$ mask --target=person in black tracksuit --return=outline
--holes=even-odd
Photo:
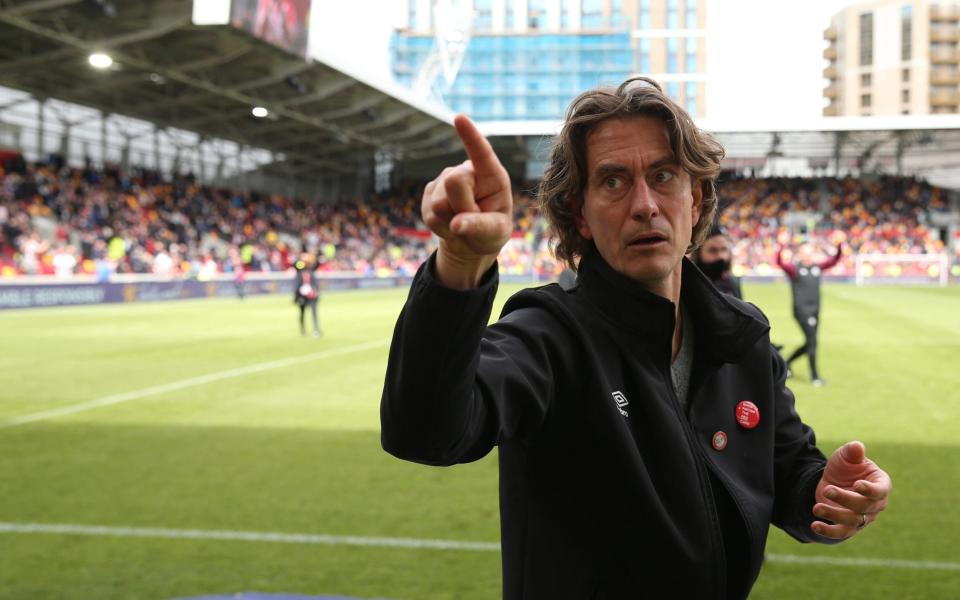
[[[691,258],[696,265],[711,281],[718,289],[739,299],[743,299],[740,278],[733,275],[732,266],[733,249],[731,240],[723,229],[715,225],[711,230],[701,245],[691,254]]]
[[[814,249],[808,244],[804,244],[801,248],[798,264],[794,264],[783,260],[783,247],[778,249],[777,264],[787,275],[790,281],[792,292],[793,314],[804,335],[804,344],[797,348],[786,361],[789,368],[796,359],[806,354],[809,360],[811,383],[818,388],[826,383],[820,378],[817,363],[817,342],[820,319],[821,297],[820,288],[823,271],[833,267],[839,260],[842,254],[842,246],[838,244],[834,255],[820,262],[814,261]]]
[[[307,309],[311,311],[313,326],[313,336],[318,338],[322,336],[322,331],[319,325],[317,307],[320,292],[318,279],[315,272],[316,262],[313,256],[305,252],[295,263],[294,294],[294,302],[299,308],[299,322],[301,335],[306,335],[305,316]]]
[[[643,79],[585,94],[576,100],[555,145],[541,187],[541,204],[559,238],[556,254],[578,270],[577,283],[568,291],[555,284],[519,292],[508,301],[498,322],[487,326],[498,284],[496,256],[512,232],[510,179],[493,150],[469,119],[461,115],[453,121],[470,160],[445,171],[425,188],[421,210],[425,222],[440,238],[439,248],[418,271],[393,334],[381,403],[381,444],[392,455],[431,466],[476,461],[498,446],[504,599],[746,598],[760,569],[768,527],[773,523],[801,541],[834,542],[856,534],[886,508],[891,479],[868,458],[859,442],[846,443],[827,460],[816,447],[814,434],[797,415],[782,359],[770,346],[767,321],[757,308],[719,292],[684,256],[705,234],[716,203],[713,185],[723,153],[653,81]]]

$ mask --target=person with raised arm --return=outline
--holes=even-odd
[[[783,260],[784,247],[777,248],[777,265],[786,273],[791,285],[793,314],[804,335],[804,343],[793,352],[787,360],[788,370],[795,360],[806,354],[809,362],[811,383],[816,387],[822,387],[826,383],[819,375],[817,359],[818,333],[820,322],[821,296],[821,284],[823,272],[837,264],[842,255],[842,245],[837,243],[834,255],[821,260],[816,259],[817,250],[812,243],[807,242],[801,245],[795,263]]]

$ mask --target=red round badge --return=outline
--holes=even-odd
[[[750,401],[744,400],[739,403],[736,407],[735,414],[738,425],[746,429],[752,429],[758,426],[760,419],[760,415],[758,407]]]
[[[715,450],[720,451],[724,450],[727,444],[727,434],[722,431],[718,431],[712,435],[712,445]]]

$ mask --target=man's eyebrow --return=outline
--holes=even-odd
[[[604,163],[597,166],[594,171],[594,176],[598,178],[602,178],[607,176],[621,174],[629,172],[629,168],[624,165],[616,163]]]
[[[630,168],[622,164],[609,162],[601,164],[594,169],[593,176],[600,178],[612,175],[617,175],[630,172]],[[647,171],[655,170],[667,166],[677,166],[679,163],[674,154],[667,154],[655,160],[645,167]]]
[[[679,163],[674,154],[670,154],[662,157],[654,161],[647,166],[647,170],[655,170],[662,167],[667,166],[678,166]]]

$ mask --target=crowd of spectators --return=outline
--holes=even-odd
[[[332,202],[312,202],[253,192],[240,192],[201,185],[191,175],[165,179],[148,170],[69,168],[55,161],[49,164],[0,169],[0,278],[39,274],[66,277],[85,272],[105,281],[114,273],[150,273],[164,277],[210,278],[223,272],[288,270],[300,251],[315,253],[322,270],[370,276],[413,273],[436,245],[419,217],[420,186],[407,183],[400,192]],[[851,275],[856,253],[909,254],[942,253],[945,245],[926,224],[930,212],[950,210],[945,191],[912,178],[883,176],[872,178],[763,179],[726,177],[718,185],[722,223],[735,241],[735,264],[740,274],[774,274],[777,249],[805,239],[832,245],[842,240],[844,257],[834,272]],[[528,191],[533,185],[517,185],[515,220],[517,232],[500,256],[501,269],[510,274],[557,273],[563,268],[550,257],[547,229]]]
[[[776,271],[776,257],[779,246],[791,248],[807,240],[826,249],[842,242],[842,260],[830,273],[853,276],[856,256],[866,254],[902,255],[919,254],[943,254],[946,242],[929,223],[931,213],[952,210],[946,191],[914,178],[885,176],[848,178],[725,178],[718,187],[721,216],[720,221],[735,242],[733,261],[740,273],[766,275]]]
[[[418,235],[418,212],[413,198],[391,197],[356,198],[336,203],[317,203],[252,192],[244,193],[201,185],[188,175],[165,181],[155,173],[138,169],[126,175],[117,169],[71,169],[42,165],[15,172],[0,172],[0,275],[34,274],[69,275],[69,260],[75,261],[73,271],[84,273],[151,273],[161,276],[207,277],[222,271],[287,271],[301,250],[319,255],[322,269],[372,275],[390,272],[412,273],[431,250],[429,236]]]

